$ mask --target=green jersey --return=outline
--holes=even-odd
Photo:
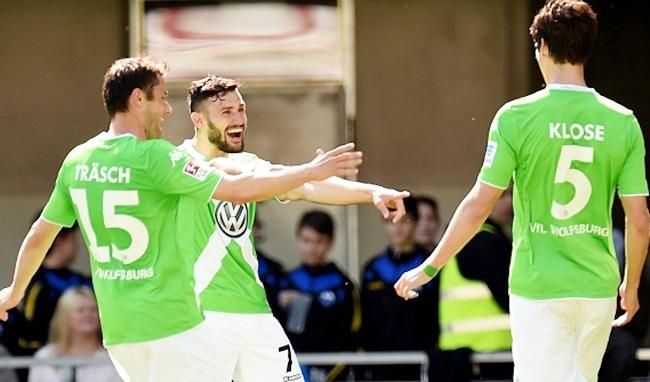
[[[190,254],[180,252],[182,243],[193,239],[193,220],[177,214],[181,194],[206,204],[222,178],[206,164],[190,158],[163,140],[140,140],[129,134],[115,137],[102,133],[70,151],[61,167],[53,192],[43,212],[43,218],[49,222],[68,227],[78,220],[89,253],[93,283],[97,297],[105,345],[148,341],[176,334],[198,325],[204,318],[194,295],[192,273],[184,259]]]
[[[546,89],[508,103],[498,111],[491,126],[484,163],[479,176],[479,181],[505,190],[512,178],[514,182],[513,199],[515,218],[513,226],[513,253],[509,283],[511,293],[530,299],[547,299],[572,297],[603,298],[616,296],[620,278],[612,241],[611,207],[617,189],[620,196],[648,195],[648,190],[645,178],[643,137],[638,123],[631,111],[598,94],[593,89],[567,85],[549,85]]]
[[[188,248],[187,253],[197,254],[194,260],[195,291],[204,310],[233,313],[271,313],[262,282],[258,275],[258,263],[254,245],[253,226],[257,203],[235,204],[224,201],[211,201],[207,203],[184,197],[178,213],[195,215],[195,239],[193,248]],[[229,158],[255,169],[269,168],[271,164],[250,153],[229,154]],[[187,140],[178,148],[197,160],[207,159],[193,147],[191,141]]]

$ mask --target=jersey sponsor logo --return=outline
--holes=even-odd
[[[183,168],[183,172],[203,182],[207,177],[210,171],[210,169],[196,161],[189,159]]]
[[[229,202],[222,201],[217,204],[215,215],[216,221],[219,228],[223,233],[232,238],[237,238],[242,236],[247,230],[248,218],[248,208],[247,204],[233,204]]]
[[[170,155],[170,159],[172,167],[174,167],[184,156],[185,155],[181,152],[177,150],[172,150],[169,155]]]
[[[488,141],[483,165],[485,167],[491,167],[493,163],[493,161],[497,151],[497,143],[494,141]]]

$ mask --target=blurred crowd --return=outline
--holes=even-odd
[[[398,297],[392,288],[400,275],[422,263],[435,247],[442,227],[437,201],[433,197],[423,196],[405,198],[406,216],[399,222],[383,221],[387,247],[368,261],[363,268],[358,287],[329,256],[334,241],[335,223],[327,211],[315,210],[304,212],[296,226],[295,239],[301,265],[289,270],[258,248],[259,276],[265,288],[272,311],[284,327],[296,352],[405,351],[425,351],[430,359],[429,380],[462,382],[477,379],[511,379],[512,363],[472,364],[471,357],[474,352],[509,351],[511,344],[508,317],[508,274],[511,250],[512,193],[508,190],[502,196],[482,228],[437,277],[418,291],[419,297],[408,301]],[[82,357],[105,359],[109,356],[102,347],[98,312],[89,277],[70,269],[76,255],[79,231],[76,226],[60,232],[28,289],[22,304],[12,311],[8,321],[0,324],[0,355],[33,356],[37,358]],[[634,373],[648,374],[635,359],[636,350],[642,346],[648,330],[649,312],[647,304],[641,304],[641,310],[628,326],[613,329],[600,373],[600,381],[625,381]],[[119,381],[118,374],[109,362],[98,362],[94,365],[75,368],[42,366],[24,370],[0,370],[0,381],[104,382]],[[312,382],[343,380],[418,380],[420,371],[418,366],[389,365],[361,367],[340,364],[305,368],[305,379]],[[625,264],[623,232],[614,230],[614,243],[622,274]],[[646,270],[640,290],[640,301],[650,301],[648,275]],[[258,219],[255,224],[255,241],[258,246],[264,242],[264,223]]]

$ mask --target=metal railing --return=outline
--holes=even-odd
[[[428,382],[428,377],[429,359],[427,353],[423,352],[408,352],[349,352],[327,353],[302,353],[297,355],[300,364],[309,366],[330,365],[334,364],[357,365],[420,365],[420,382]]]
[[[337,353],[304,353],[298,354],[299,361],[302,365],[313,366],[320,366],[337,364],[354,365],[420,365],[420,382],[428,382],[429,359],[426,352],[341,352]],[[27,368],[37,366],[44,366],[67,367],[74,369],[86,366],[106,365],[111,361],[107,358],[74,358],[70,357],[58,358],[11,357],[0,357],[0,369],[10,369]],[[512,354],[508,352],[495,352],[491,353],[473,353],[470,360],[475,364],[496,363],[512,363]],[[650,361],[650,348],[640,348],[636,354],[636,359],[640,361]]]

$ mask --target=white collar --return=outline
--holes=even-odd
[[[548,89],[557,90],[570,90],[574,91],[591,92],[595,92],[595,89],[590,87],[571,84],[551,83],[553,84],[549,84],[545,87]]]

